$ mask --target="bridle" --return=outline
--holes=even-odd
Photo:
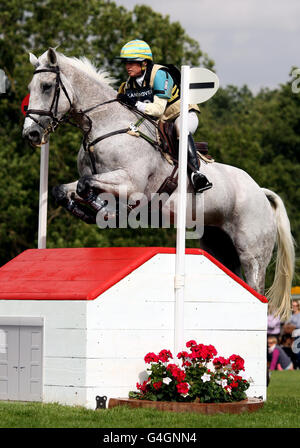
[[[28,109],[25,116],[31,119],[44,130],[44,134],[48,134],[55,131],[58,125],[62,123],[68,123],[74,126],[83,130],[83,143],[84,150],[88,152],[92,166],[93,174],[97,174],[94,153],[94,145],[99,142],[116,134],[127,133],[133,130],[131,129],[136,127],[132,123],[129,127],[111,132],[101,136],[89,143],[89,137],[92,127],[92,119],[86,114],[89,112],[103,105],[114,102],[118,102],[127,108],[133,111],[142,117],[141,121],[146,120],[153,124],[159,133],[161,132],[155,121],[145,114],[139,111],[134,107],[122,102],[117,98],[100,103],[85,110],[80,110],[75,112],[69,95],[61,79],[60,70],[59,66],[56,66],[43,69],[36,69],[33,74],[49,72],[56,74],[55,87],[54,93],[50,108],[48,111],[36,109]],[[57,115],[59,99],[60,98],[61,88],[64,93],[69,103],[70,107],[69,111],[59,119]],[[71,121],[69,117],[74,111],[74,115],[79,115],[82,119],[85,118],[87,123],[87,129],[84,131],[80,125]],[[31,115],[46,116],[51,117],[51,120],[47,127],[39,120]],[[159,147],[159,145],[153,141],[149,141],[154,147]],[[145,139],[146,136],[140,133]]]
[[[28,117],[38,124],[39,126],[43,128],[46,133],[53,132],[56,128],[60,122],[64,121],[64,118],[58,119],[57,115],[59,98],[60,98],[61,88],[64,93],[70,105],[70,110],[74,109],[73,108],[69,95],[61,79],[59,66],[55,66],[44,69],[38,69],[34,71],[33,75],[40,73],[47,72],[51,72],[56,74],[55,89],[51,105],[49,111],[42,110],[36,109],[28,109],[26,113],[26,117]],[[52,119],[46,128],[41,121],[31,115],[48,116]]]

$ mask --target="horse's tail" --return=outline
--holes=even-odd
[[[282,199],[275,193],[270,190],[264,188],[262,189],[267,197],[274,211],[277,228],[277,252],[275,274],[274,280],[272,285],[265,294],[270,301],[270,311],[275,313],[276,315],[280,315],[282,320],[285,320],[289,317],[291,308],[291,291],[292,281],[294,273],[295,257],[294,240],[291,233],[290,222]]]

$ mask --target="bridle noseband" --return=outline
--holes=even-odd
[[[58,125],[66,122],[83,130],[81,126],[71,121],[69,117],[75,111],[67,91],[61,79],[59,66],[56,66],[47,68],[34,70],[33,75],[45,72],[51,72],[56,74],[55,89],[51,105],[49,111],[34,109],[28,109],[25,116],[31,119],[44,130],[45,134],[49,134],[50,132],[54,132]],[[94,157],[93,149],[94,145],[102,140],[117,134],[126,133],[131,130],[130,126],[126,128],[111,132],[97,138],[91,142],[88,141],[92,126],[92,119],[86,114],[103,105],[115,102],[118,102],[127,108],[133,111],[155,126],[159,133],[161,132],[155,121],[145,114],[139,111],[134,107],[122,102],[117,98],[116,98],[95,105],[85,110],[76,111],[77,114],[86,119],[87,123],[87,130],[84,131],[83,142],[84,150],[88,152],[92,166],[93,173],[96,174],[95,155]],[[65,115],[58,119],[57,115],[59,98],[60,98],[61,88],[64,93],[70,105],[70,109]],[[41,121],[31,115],[47,116],[52,119],[46,128]],[[149,142],[155,146],[157,146],[157,144],[153,142]]]
[[[47,132],[53,132],[58,125],[62,119],[58,119],[57,114],[58,108],[58,104],[60,96],[61,89],[62,89],[70,105],[70,109],[73,109],[72,103],[69,96],[67,91],[61,79],[59,66],[51,67],[44,69],[38,69],[34,71],[34,75],[39,73],[46,72],[51,72],[56,74],[55,89],[54,94],[51,105],[49,111],[34,109],[28,109],[26,113],[26,117],[28,117],[35,122]],[[48,116],[52,119],[51,120],[50,124],[45,128],[41,121],[31,115]]]

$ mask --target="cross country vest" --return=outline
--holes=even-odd
[[[121,84],[119,89],[119,93],[123,93],[127,95],[131,98],[136,98],[137,101],[148,102],[153,102],[154,95],[158,92],[153,89],[154,81],[157,71],[161,69],[166,71],[169,76],[167,67],[158,64],[148,65],[142,85],[141,87],[134,78],[129,77],[127,81]],[[160,119],[162,121],[172,121],[176,119],[180,114],[180,93],[179,88],[173,79],[174,83],[171,95],[171,98],[168,99],[167,104],[165,111],[163,115]],[[189,110],[194,110],[198,112],[200,111],[197,105],[189,105]]]

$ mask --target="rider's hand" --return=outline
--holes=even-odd
[[[123,103],[128,104],[130,106],[135,106],[136,102],[136,98],[131,98],[126,95],[127,94],[120,93],[117,95],[117,99]]]

